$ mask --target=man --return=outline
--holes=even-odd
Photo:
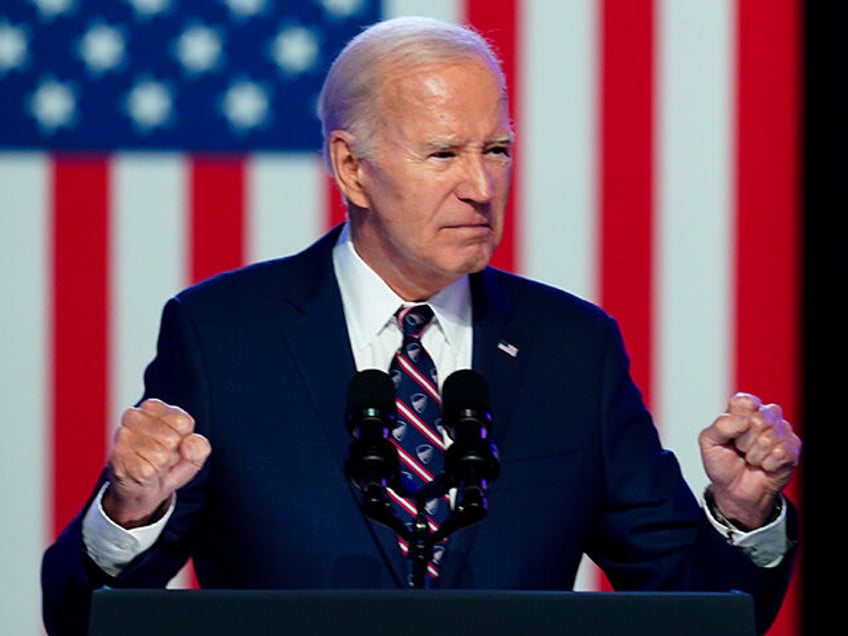
[[[590,555],[618,590],[745,590],[755,595],[758,628],[764,632],[780,606],[795,556],[796,511],[781,495],[799,460],[800,442],[776,405],[764,405],[757,397],[739,393],[698,438],[710,484],[705,511],[684,483],[675,458],[661,448],[655,428],[628,373],[628,362],[616,323],[601,310],[566,293],[487,267],[501,236],[510,180],[512,139],[503,74],[487,44],[473,31],[427,19],[405,18],[376,24],[352,41],[332,66],[319,99],[327,162],[348,205],[348,220],[300,254],[216,277],[178,294],[164,309],[156,358],[146,370],[144,400],[124,413],[107,466],[88,506],[45,554],[43,566],[44,618],[50,634],[83,633],[91,590],[100,587],[163,587],[191,556],[200,586],[232,588],[382,588],[407,586],[407,561],[392,530],[363,516],[361,493],[347,480],[343,459],[352,439],[343,422],[346,386],[359,369],[388,369],[402,338],[395,311],[425,302],[436,315],[419,340],[433,358],[440,382],[459,369],[474,368],[491,386],[492,438],[500,452],[500,473],[490,489],[487,518],[450,536],[432,587],[571,590],[582,554]]]

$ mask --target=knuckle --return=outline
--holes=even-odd
[[[132,475],[133,481],[143,486],[148,486],[156,481],[159,473],[156,466],[154,464],[147,462],[141,462],[136,466]]]
[[[740,408],[756,410],[761,406],[761,402],[759,398],[752,394],[744,392],[737,392],[731,399],[731,404]]]
[[[152,471],[168,465],[170,463],[172,452],[161,446],[155,446],[150,449],[146,455],[148,461]]]
[[[193,432],[194,426],[194,419],[181,409],[176,408],[172,408],[169,412],[163,415],[161,419],[174,431],[181,437]]]

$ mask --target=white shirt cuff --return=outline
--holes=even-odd
[[[790,545],[787,535],[786,526],[787,507],[785,501],[778,516],[772,523],[748,532],[740,530],[731,524],[724,523],[715,518],[707,505],[703,506],[709,521],[717,531],[724,535],[729,543],[742,549],[759,567],[776,567],[789,549]]]
[[[130,529],[126,529],[117,524],[108,517],[102,507],[102,498],[108,485],[108,481],[102,487],[86,513],[82,525],[82,538],[88,554],[97,565],[108,575],[115,577],[135,558],[153,546],[160,535],[175,506],[176,494],[172,499],[170,506],[164,515],[154,523],[146,526]]]

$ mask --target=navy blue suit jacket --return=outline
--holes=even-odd
[[[200,474],[178,493],[176,509],[157,544],[114,579],[105,576],[84,554],[78,517],[45,554],[42,572],[45,622],[51,634],[76,633],[84,623],[90,590],[102,585],[134,587],[164,586],[191,556],[201,586],[227,588],[397,588],[405,583],[405,565],[392,531],[365,518],[359,507],[359,492],[345,479],[343,458],[351,439],[343,421],[347,383],[356,372],[331,257],[338,228],[300,254],[224,274],[186,290],[168,302],[163,312],[157,356],[145,372],[145,395],[180,405],[196,418],[197,431],[209,437],[213,452]],[[710,527],[681,475],[675,457],[661,447],[655,427],[628,372],[628,361],[616,323],[598,308],[567,293],[490,268],[471,276],[473,311],[473,367],[487,379],[492,394],[493,440],[500,452],[502,471],[489,490],[489,513],[482,522],[452,535],[436,587],[535,590],[571,590],[582,553],[589,553],[618,590],[746,590],[755,595],[760,627],[771,622],[787,585],[793,553],[776,569],[760,569]],[[508,355],[498,343],[514,345],[518,355]]]

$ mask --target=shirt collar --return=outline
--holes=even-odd
[[[361,258],[355,250],[347,222],[341,232],[333,252],[334,268],[342,295],[348,325],[359,337],[359,341],[364,344],[371,342],[390,321],[394,313],[404,302]],[[427,299],[435,314],[437,321],[451,348],[458,349],[463,329],[469,328],[471,324],[471,303],[469,282],[467,274]]]

